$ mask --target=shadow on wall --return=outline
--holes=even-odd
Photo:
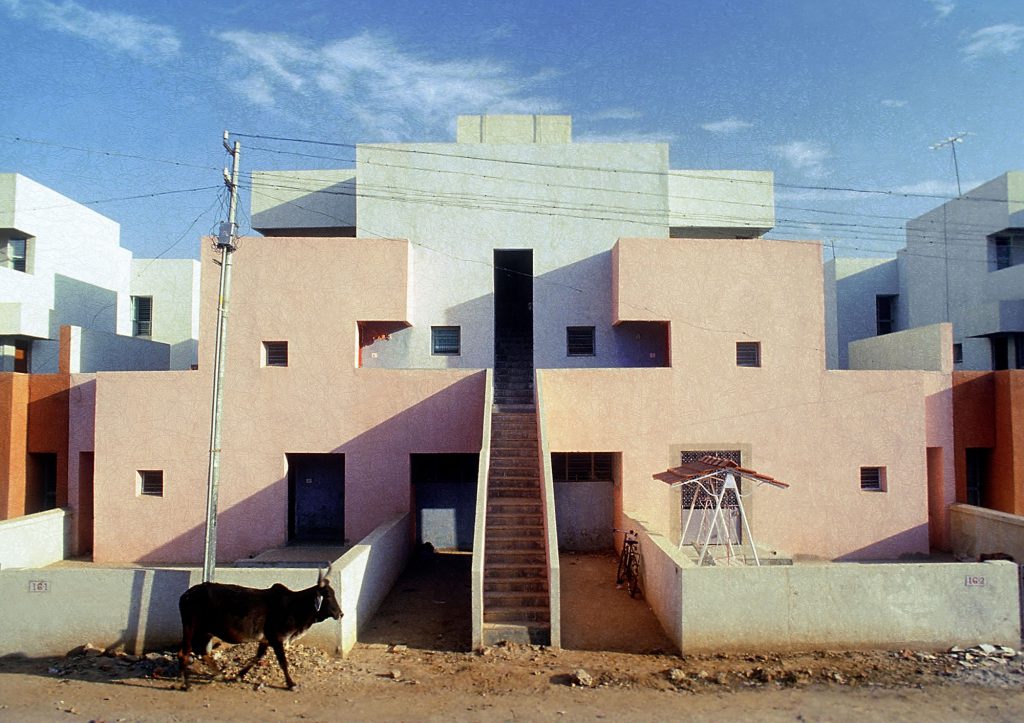
[[[921,524],[863,547],[841,556],[835,558],[835,562],[882,562],[898,560],[905,561],[912,561],[916,559],[924,559],[928,557],[929,543],[928,524]],[[920,552],[898,554],[897,557],[894,552],[907,549],[916,549]]]
[[[50,313],[50,330],[54,332],[62,325],[79,326],[86,329],[114,334],[117,330],[117,293],[109,289],[103,288],[55,273],[54,280],[54,306]]]
[[[350,179],[295,198],[286,198],[289,192],[278,190],[261,182],[257,184],[256,194],[267,200],[278,204],[253,214],[251,227],[267,236],[338,236],[340,229],[354,229],[356,225],[356,197],[357,191],[355,179]]]
[[[481,441],[485,371],[457,381],[328,452],[345,455],[345,538],[358,541],[394,514],[410,512],[412,501],[410,478],[410,454],[446,452],[479,453]],[[280,477],[233,506],[220,510],[218,517],[218,560],[231,561],[287,544],[289,495],[287,477]],[[199,564],[202,559],[205,535],[205,490],[194,506],[197,524],[186,532],[162,543],[138,558],[137,563]],[[284,454],[293,450],[276,448],[277,440],[253,440],[253,444]],[[229,448],[223,451],[222,469],[230,470],[233,450]],[[221,499],[231,478],[222,478]]]

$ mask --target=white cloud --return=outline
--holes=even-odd
[[[364,131],[379,133],[387,140],[449,128],[454,115],[480,113],[543,113],[559,109],[557,103],[533,92],[548,76],[522,77],[501,63],[485,59],[441,60],[420,55],[398,46],[382,35],[367,32],[318,47],[289,36],[241,31],[220,32],[217,37],[232,48],[231,64],[243,74],[243,82],[235,88],[256,105],[287,106],[297,103],[316,103],[317,111],[348,115],[362,124]]]
[[[929,0],[929,2],[933,7],[937,15],[937,19],[940,20],[944,19],[952,13],[956,6],[955,2],[951,0]]]
[[[47,28],[82,38],[106,49],[113,49],[143,60],[166,60],[178,54],[181,48],[181,43],[174,29],[168,26],[156,24],[137,16],[111,11],[97,11],[89,9],[71,0],[56,2],[45,0],[26,2],[22,0],[0,0],[15,18],[36,21]]]
[[[730,117],[725,119],[713,122],[706,123],[701,126],[704,130],[714,133],[725,134],[730,134],[752,127],[752,123],[738,119],[734,117]]]
[[[816,141],[793,141],[786,144],[771,146],[772,152],[789,164],[792,168],[804,172],[807,176],[815,178],[825,175],[824,161],[832,155],[824,144]]]
[[[881,105],[891,108],[901,108],[907,106],[907,100],[891,99],[884,99],[881,101]]]
[[[589,143],[671,143],[675,141],[677,136],[671,133],[653,132],[636,132],[626,131],[621,133],[605,134],[585,134],[574,137],[574,141]]]
[[[1007,23],[982,28],[970,35],[969,42],[960,49],[965,60],[969,62],[985,57],[991,56],[1008,55],[1019,49],[1024,39],[1024,26]]]
[[[910,184],[899,186],[892,189],[892,193],[903,194],[948,197],[955,197],[959,194],[955,180],[943,180],[931,179]],[[963,189],[968,189],[980,184],[965,181],[961,184]]]
[[[592,115],[591,119],[595,121],[608,120],[635,120],[642,117],[642,113],[634,109],[622,107],[607,108]]]

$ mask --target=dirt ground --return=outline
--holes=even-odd
[[[876,721],[959,720],[1018,721],[1024,718],[1024,655],[991,646],[937,653],[906,650],[866,652],[825,651],[791,654],[680,656],[672,653],[658,630],[647,630],[639,610],[650,612],[601,573],[609,561],[563,558],[564,650],[513,644],[495,646],[482,655],[468,651],[468,556],[438,555],[409,568],[346,660],[297,644],[288,652],[293,675],[300,687],[295,691],[284,690],[282,673],[271,655],[241,683],[230,678],[252,654],[254,645],[224,647],[217,652],[228,680],[200,673],[191,692],[180,691],[175,651],[152,651],[141,657],[83,647],[59,658],[0,658],[0,720],[34,721],[71,720],[121,721],[240,720],[308,719],[313,720],[641,720]],[[623,644],[633,652],[607,651],[609,636],[619,636],[622,608],[643,632]],[[578,621],[592,615],[590,629]]]

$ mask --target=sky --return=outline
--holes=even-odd
[[[669,143],[671,168],[771,170],[776,180],[776,238],[823,241],[826,255],[861,256],[895,251],[903,245],[903,222],[958,194],[950,146],[930,147],[948,137],[967,132],[956,152],[964,192],[1009,170],[1024,170],[1024,2],[1015,0],[539,0],[500,3],[477,0],[272,0],[128,2],[116,0],[0,0],[0,99],[0,172],[19,172],[119,222],[122,244],[138,257],[197,258],[199,239],[226,219],[223,131],[345,144],[408,141],[453,141],[457,114],[552,113],[573,115],[573,141],[644,141]],[[352,167],[352,148],[242,138],[242,171]],[[242,192],[238,224],[248,230],[248,193]]]

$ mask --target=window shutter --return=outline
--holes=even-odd
[[[459,355],[461,352],[461,328],[457,326],[436,326],[432,328],[432,354],[437,355]]]
[[[139,472],[140,488],[140,494],[147,496],[163,496],[163,472],[159,470],[145,470]]]
[[[288,343],[285,341],[268,341],[264,342],[265,356],[265,366],[288,367]]]
[[[736,365],[742,367],[761,367],[760,352],[760,342],[737,342],[736,347]]]
[[[567,344],[567,356],[595,356],[595,327],[591,326],[570,326],[566,328]]]

